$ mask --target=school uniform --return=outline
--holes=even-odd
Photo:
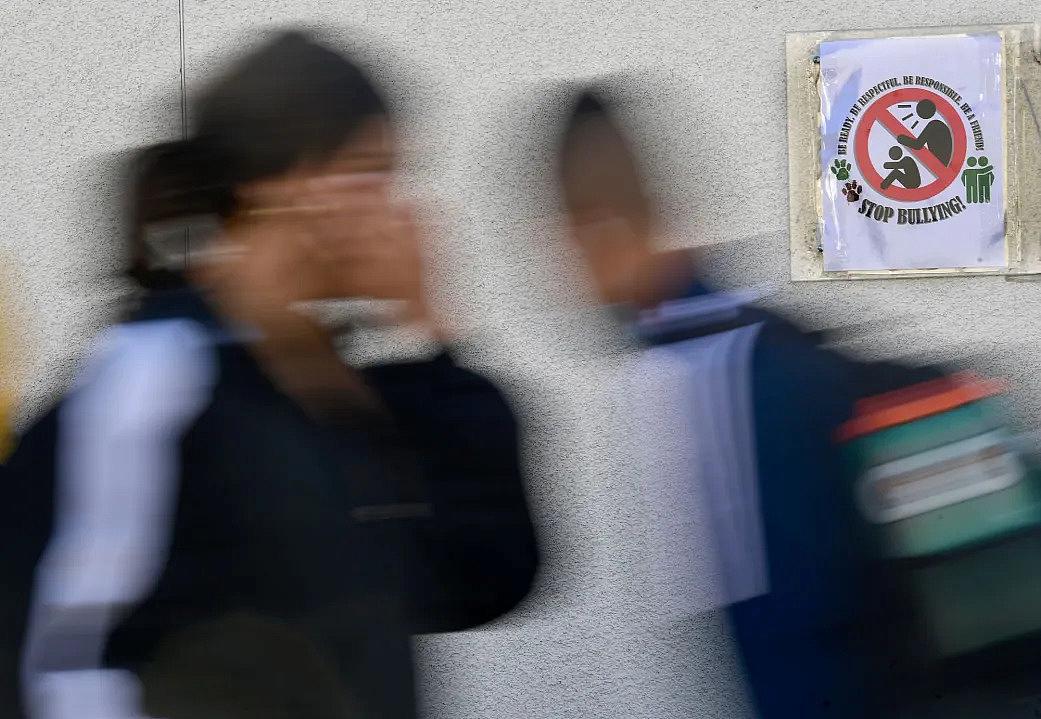
[[[133,319],[104,331],[69,394],[24,437],[9,466],[5,532],[15,548],[4,556],[5,675],[18,674],[23,713],[45,719],[200,715],[218,705],[228,715],[410,718],[415,715],[409,633],[460,629],[487,621],[511,609],[527,593],[537,558],[519,472],[514,417],[498,392],[483,379],[456,366],[446,354],[430,361],[375,368],[366,376],[391,411],[389,423],[349,405],[316,419],[271,383],[236,332],[221,323],[198,294],[182,289],[150,296]]]
[[[871,559],[857,531],[843,459],[833,439],[835,429],[851,415],[857,391],[852,365],[779,317],[752,305],[749,294],[714,292],[695,282],[685,293],[635,317],[633,328],[644,344],[645,369],[667,366],[677,382],[671,400],[681,405],[693,460],[687,476],[657,478],[677,485],[666,494],[681,498],[693,492],[710,527],[713,561],[688,583],[712,601],[674,605],[691,613],[724,606],[757,711],[762,718],[875,717],[877,663],[882,654],[870,635],[882,609],[872,602]],[[670,550],[692,554],[705,552],[692,536],[676,536]],[[710,580],[719,586],[698,587]]]

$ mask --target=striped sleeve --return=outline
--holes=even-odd
[[[179,479],[180,438],[209,400],[217,371],[203,327],[188,320],[172,320],[118,326],[106,331],[58,417],[54,532],[36,571],[21,673],[25,706],[31,719],[128,719],[142,716],[136,676],[103,667],[103,655],[110,634],[124,616],[153,591],[166,560]]]
[[[757,324],[678,344],[675,348],[690,364],[692,380],[688,397],[698,458],[698,482],[707,499],[728,604],[756,597],[769,591],[769,576],[759,497],[751,364],[754,344],[763,325]]]

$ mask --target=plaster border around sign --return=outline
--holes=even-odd
[[[806,281],[995,275],[1013,279],[1041,279],[1041,128],[1037,122],[1041,114],[1041,23],[919,28],[855,31],[792,33],[786,37],[786,59],[788,122],[790,263],[792,281]],[[1005,147],[1006,247],[1008,268],[989,268],[870,271],[824,271],[819,235],[822,214],[821,199],[819,64],[814,62],[820,42],[832,40],[977,33],[998,32],[1002,37],[1005,103],[1003,137]]]

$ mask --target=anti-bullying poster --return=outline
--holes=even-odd
[[[948,268],[998,268],[1006,266],[1004,188],[1002,42],[998,33],[888,38],[824,42],[820,46],[822,241],[825,271],[861,271]]]

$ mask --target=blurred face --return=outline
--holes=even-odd
[[[585,120],[570,134],[564,153],[563,187],[572,236],[584,256],[601,301],[608,303],[628,302],[633,299],[636,277],[651,252],[648,234],[647,205],[632,157],[622,138],[606,119],[593,117]]]
[[[405,299],[419,291],[419,249],[412,216],[405,206],[394,200],[391,193],[395,159],[392,133],[386,118],[376,116],[362,125],[334,155],[319,163],[307,163],[282,176],[253,183],[239,190],[250,251],[264,268],[265,281],[281,285],[280,291],[292,301],[353,297]]]

